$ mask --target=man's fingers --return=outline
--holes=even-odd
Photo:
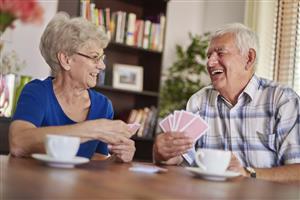
[[[178,146],[174,146],[170,148],[166,146],[162,146],[160,149],[162,150],[158,153],[160,153],[164,155],[181,155],[182,152],[185,152],[191,148],[192,148],[193,145],[176,145]]]
[[[193,143],[193,140],[189,138],[183,138],[177,139],[178,138],[175,139],[171,142],[175,145],[188,145]]]
[[[188,138],[182,138],[184,139],[180,139],[166,140],[159,143],[158,144],[159,147],[161,147],[174,148],[184,146],[188,146],[192,147],[193,143],[192,139]]]

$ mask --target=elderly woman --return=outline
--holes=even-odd
[[[102,94],[90,89],[96,85],[98,74],[106,68],[103,62],[105,56],[104,49],[108,43],[108,39],[104,31],[90,22],[82,18],[76,18],[70,19],[65,13],[59,13],[48,24],[41,38],[40,47],[41,53],[45,60],[51,68],[53,77],[49,77],[42,81],[38,80],[33,80],[25,86],[19,98],[17,108],[10,127],[10,151],[13,156],[27,156],[33,153],[45,152],[43,144],[44,139],[47,134],[51,134],[76,136],[81,138],[81,144],[77,155],[90,158],[98,153],[103,155],[107,155],[109,150],[118,157],[121,161],[128,162],[132,160],[135,151],[134,142],[128,138],[132,135],[126,123],[118,120],[112,120],[113,116],[113,109],[110,100]]]

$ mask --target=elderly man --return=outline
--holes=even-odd
[[[256,35],[249,29],[240,23],[226,25],[213,34],[207,54],[207,69],[213,85],[201,89],[190,98],[187,104],[187,110],[200,115],[209,125],[209,131],[197,141],[195,147],[200,148],[222,149],[232,151],[232,158],[229,166],[230,170],[237,171],[246,176],[277,181],[287,181],[300,180],[300,117],[299,96],[291,89],[262,78],[256,77],[254,68],[258,43]],[[194,156],[195,150],[192,140],[181,133],[167,133],[157,136],[154,146],[154,156],[156,161],[168,164],[194,164]],[[183,159],[183,153],[187,153]]]

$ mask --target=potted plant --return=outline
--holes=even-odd
[[[207,74],[206,67],[206,52],[208,47],[209,39],[209,32],[202,35],[194,35],[189,32],[189,38],[191,41],[185,50],[181,45],[176,45],[176,51],[177,59],[173,64],[163,76],[162,86],[160,92],[159,116],[164,117],[175,110],[180,110],[185,108],[187,101],[190,97],[193,94],[204,86],[203,82],[201,79],[203,74]]]

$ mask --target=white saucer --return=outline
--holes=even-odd
[[[225,171],[224,173],[218,174],[210,172],[204,171],[201,168],[197,167],[187,167],[184,169],[186,169],[191,172],[195,175],[199,177],[201,177],[208,180],[221,181],[223,181],[227,179],[228,178],[232,178],[240,176],[241,174],[237,172],[231,171]]]
[[[75,157],[71,160],[63,160],[55,158],[52,157],[46,154],[32,154],[32,157],[36,159],[44,162],[48,165],[53,167],[66,168],[72,168],[76,165],[85,163],[89,162],[89,159],[82,157]]]

